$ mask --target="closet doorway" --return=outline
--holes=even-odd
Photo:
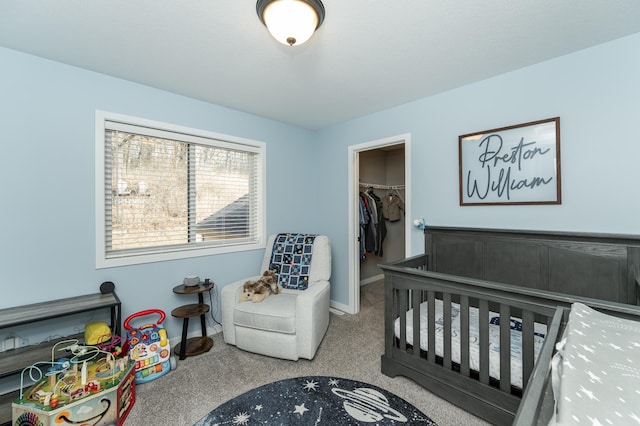
[[[383,279],[382,271],[377,264],[404,258],[409,251],[410,243],[408,239],[411,221],[404,213],[410,210],[410,175],[409,171],[410,145],[410,134],[405,134],[349,147],[349,271],[350,275],[349,286],[349,305],[345,311],[356,315],[360,309],[360,286]],[[361,201],[364,195],[372,195],[374,199],[379,198],[381,202],[393,200],[393,208],[385,214],[388,218],[380,219],[384,221],[384,239],[376,238],[375,245],[370,233],[361,226]],[[396,204],[403,208],[396,212]]]

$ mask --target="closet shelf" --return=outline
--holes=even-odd
[[[380,189],[395,190],[405,189],[405,185],[388,185],[376,184],[366,183],[360,182],[359,185],[361,187],[367,187],[376,189]]]

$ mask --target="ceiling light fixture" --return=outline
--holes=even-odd
[[[256,7],[257,14],[274,38],[283,44],[291,46],[301,45],[311,37],[317,28],[319,28],[323,21],[325,13],[324,6],[320,0],[258,0]]]

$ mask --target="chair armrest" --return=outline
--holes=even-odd
[[[306,290],[298,292],[296,300],[296,330],[298,350],[300,356],[308,359],[312,359],[315,353],[316,348],[322,340],[329,324],[330,283],[327,281],[317,281]]]
[[[240,297],[242,293],[244,282],[251,280],[257,280],[260,276],[255,276],[253,277],[248,277],[225,286],[221,289],[221,301],[222,319],[223,335],[225,342],[235,345],[235,331],[233,317],[234,308],[240,301]]]

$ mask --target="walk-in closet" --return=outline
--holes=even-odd
[[[404,207],[405,191],[405,154],[404,143],[359,152],[359,189],[358,200],[360,223],[359,233],[360,273],[360,285],[366,284],[383,279],[382,270],[376,265],[405,257],[405,211]]]

